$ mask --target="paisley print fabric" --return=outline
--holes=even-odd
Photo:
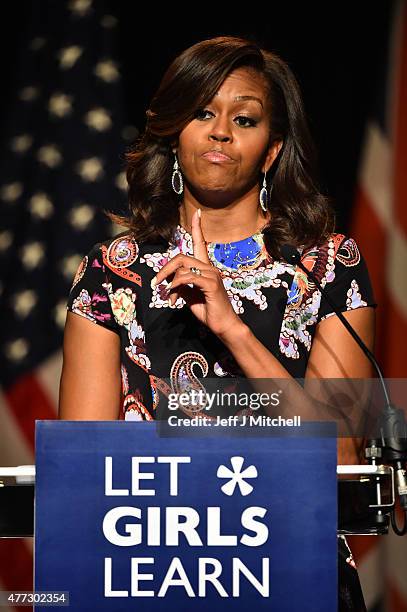
[[[243,377],[235,360],[220,340],[194,317],[181,297],[170,308],[165,292],[166,280],[151,289],[150,281],[165,264],[179,253],[192,254],[192,236],[178,224],[171,242],[137,243],[128,233],[95,245],[82,261],[75,276],[67,307],[71,311],[120,335],[122,390],[122,419],[152,419],[165,414],[166,400],[171,392],[179,393],[186,388],[199,390],[205,377]],[[243,240],[225,244],[207,243],[210,262],[220,270],[226,292],[235,311],[250,328],[255,335],[276,357],[294,378],[304,377],[317,323],[335,314],[314,284],[301,269],[282,261],[275,261],[267,252],[261,231]],[[341,311],[375,305],[366,265],[354,240],[334,233],[325,244],[302,251],[302,263],[313,272]],[[186,406],[184,412],[191,416],[198,414],[204,406]]]

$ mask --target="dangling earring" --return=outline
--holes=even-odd
[[[175,155],[175,159],[173,167],[172,182],[172,187],[175,193],[179,194],[180,196],[183,192],[183,178],[181,173],[179,169],[177,157],[176,152]]]
[[[261,189],[259,197],[260,205],[263,211],[266,212],[268,211],[268,198],[267,187],[266,176],[267,172],[265,172],[264,175],[262,189]]]

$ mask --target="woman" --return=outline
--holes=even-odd
[[[198,379],[241,375],[253,379],[369,378],[370,364],[312,282],[299,269],[283,260],[280,249],[286,242],[297,247],[307,268],[313,271],[365,343],[372,349],[374,332],[374,304],[366,267],[354,240],[333,232],[333,217],[326,198],[319,192],[314,172],[313,150],[296,79],[282,59],[244,39],[221,37],[197,43],[177,57],[167,71],[147,113],[146,131],[128,156],[130,218],[118,220],[129,227],[121,236],[94,246],[79,268],[70,294],[64,344],[64,364],[61,382],[60,417],[66,419],[151,419],[168,415],[165,398],[171,393],[202,386]],[[352,606],[340,609],[364,610],[363,600],[355,571]],[[204,405],[191,405],[178,409],[190,416],[204,413]],[[304,406],[304,417],[316,418],[312,404]],[[350,600],[349,583],[343,586],[343,601]]]

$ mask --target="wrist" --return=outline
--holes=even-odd
[[[218,335],[219,339],[229,348],[234,345],[238,345],[239,344],[246,339],[251,332],[249,327],[245,323],[244,324],[238,316],[237,320],[228,327],[226,331]]]

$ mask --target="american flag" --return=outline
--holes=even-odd
[[[407,8],[405,2],[396,3],[389,40],[387,59],[374,112],[367,125],[351,234],[359,243],[368,263],[377,302],[377,331],[376,354],[387,378],[407,378],[407,126]],[[399,537],[392,534],[376,538],[351,538],[351,545],[357,559],[362,585],[369,611],[407,612],[407,536]]]
[[[136,137],[135,129],[124,125],[120,72],[114,51],[117,19],[106,11],[104,0],[77,0],[63,1],[44,0],[31,3],[30,35],[20,52],[15,96],[7,118],[7,134],[1,148],[0,181],[0,310],[1,393],[0,398],[0,466],[34,464],[34,419],[55,419],[61,363],[61,348],[67,297],[75,271],[83,256],[93,244],[112,235],[112,225],[102,211],[124,212],[126,185],[123,158],[127,140]],[[32,539],[2,540],[0,544],[0,590],[23,589],[32,590]]]

